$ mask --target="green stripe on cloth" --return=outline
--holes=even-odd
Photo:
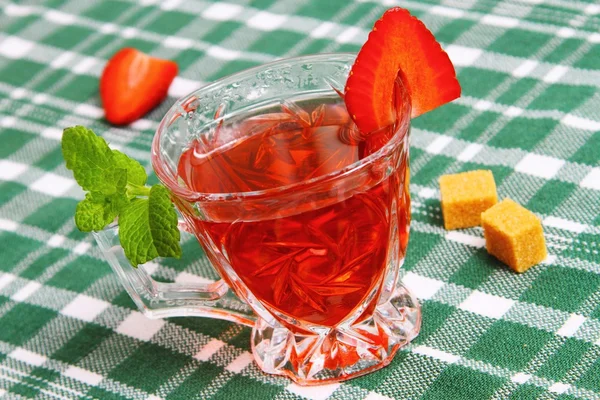
[[[0,1],[0,398],[256,399],[457,399],[600,398],[600,7],[594,0],[456,0],[452,1],[326,0],[230,0],[226,2],[191,0],[76,0]],[[420,336],[383,370],[348,382],[315,389],[302,389],[285,379],[262,375],[249,354],[249,329],[227,322],[195,318],[149,321],[139,313],[88,236],[76,231],[72,217],[75,203],[83,196],[62,162],[59,140],[63,126],[85,124],[104,136],[111,144],[140,160],[150,173],[149,147],[161,117],[177,97],[219,77],[279,58],[322,52],[357,51],[375,20],[392,4],[407,7],[430,27],[453,59],[463,87],[463,98],[413,121],[411,157],[413,220],[409,251],[401,276],[422,300],[424,324]],[[542,217],[550,258],[524,275],[515,275],[485,252],[480,228],[448,233],[442,226],[437,180],[440,175],[480,168],[493,170],[501,197],[511,197]],[[105,63],[115,51],[127,45],[177,61],[181,70],[165,102],[142,119],[125,128],[110,127],[103,120],[96,82]],[[169,283],[186,273],[215,278],[195,242],[185,242],[183,261],[157,264],[152,276]]]

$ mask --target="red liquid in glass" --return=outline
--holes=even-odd
[[[398,257],[402,258],[408,237],[407,233],[409,198],[405,191],[407,168],[404,160],[401,166],[387,178],[373,177],[375,185],[358,194],[325,207],[306,205],[295,215],[250,221],[216,222],[193,219],[196,232],[206,232],[221,250],[239,277],[262,303],[298,320],[326,326],[334,326],[351,314],[365,299],[380,281],[387,264],[392,226],[398,228],[400,253]],[[208,152],[206,144],[198,141],[180,157],[178,174],[190,189],[204,193],[231,193],[264,190],[294,184],[339,170],[356,162],[379,149],[393,134],[392,129],[370,136],[366,141],[361,139],[343,104],[339,103],[301,109],[296,106],[284,106],[282,111],[249,118],[234,128],[225,128],[214,136],[233,135],[244,138],[232,145]],[[373,304],[367,306],[367,313],[374,308]],[[238,132],[229,132],[224,129],[234,129]]]

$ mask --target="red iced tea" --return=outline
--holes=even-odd
[[[373,170],[361,185],[364,189],[347,198],[323,205],[317,200],[280,217],[275,209],[269,218],[234,220],[229,216],[221,223],[218,210],[208,218],[193,219],[197,232],[206,232],[239,277],[256,297],[270,309],[275,309],[295,319],[325,326],[335,326],[351,314],[379,284],[389,261],[403,259],[408,233],[409,212],[407,157],[398,157],[398,162],[386,171]],[[178,172],[184,183],[192,190],[203,193],[232,193],[268,190],[304,182],[345,168],[377,151],[390,139],[394,132],[392,127],[363,138],[349,117],[342,101],[329,104],[298,106],[287,102],[278,110],[249,118],[231,127],[218,127],[210,140],[197,140],[181,156]],[[224,137],[239,138],[223,146],[215,144]],[[332,180],[331,191],[340,190]],[[372,304],[366,307],[367,311],[374,309]]]

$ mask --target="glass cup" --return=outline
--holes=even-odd
[[[119,244],[118,228],[115,224],[94,235],[101,249],[139,309],[148,317],[198,316],[224,319],[252,327],[251,348],[258,366],[267,373],[284,375],[303,385],[340,381],[368,373],[389,364],[397,350],[411,341],[420,330],[421,314],[418,302],[401,283],[398,275],[405,256],[410,219],[408,144],[411,104],[401,82],[397,82],[395,97],[396,123],[391,127],[364,137],[350,121],[340,96],[355,56],[350,54],[325,54],[282,60],[238,73],[206,86],[177,101],[163,119],[152,143],[152,165],[162,183],[169,189],[179,213],[182,236],[196,236],[211,264],[221,279],[171,283],[156,282],[150,275],[155,264],[131,268]],[[190,165],[208,166],[196,180],[183,180],[182,158],[195,155]],[[254,166],[247,175],[243,165],[232,166],[234,156]],[[312,172],[302,175],[305,162]],[[300,136],[277,136],[298,131]],[[300,154],[304,163],[297,166]]]

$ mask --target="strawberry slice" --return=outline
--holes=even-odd
[[[381,19],[376,22],[366,42],[361,49],[351,70],[345,89],[345,100],[347,108],[354,121],[361,131],[368,133],[390,125],[394,123],[393,94],[395,81],[398,76],[402,78],[411,97],[413,118],[436,108],[459,97],[461,90],[454,68],[448,56],[423,23],[404,9],[396,7],[385,12]]]
[[[100,93],[107,120],[113,124],[118,125],[128,124],[140,118],[157,105],[166,97],[168,89],[178,72],[178,67],[175,62],[152,57],[133,48],[122,48],[108,62],[102,74],[100,82]]]

